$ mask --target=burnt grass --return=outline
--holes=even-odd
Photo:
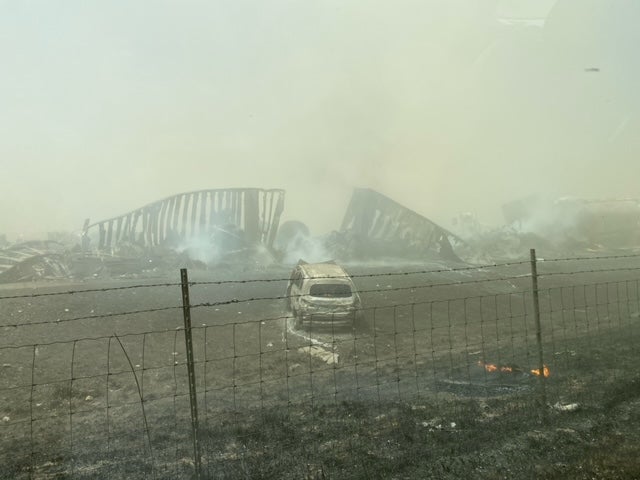
[[[590,350],[583,349],[561,365],[572,374],[547,379],[547,403],[542,405],[537,390],[490,396],[442,394],[405,401],[345,401],[319,405],[273,407],[227,415],[227,420],[204,430],[202,436],[207,478],[242,479],[343,479],[500,479],[523,478],[552,479],[635,479],[640,477],[640,377],[634,366],[635,345],[597,343],[589,339]],[[576,409],[562,410],[565,405],[575,405]]]
[[[324,404],[287,404],[223,411],[201,423],[200,438],[204,479],[502,479],[521,478],[558,479],[640,479],[640,375],[633,367],[633,345],[618,348],[615,355],[604,345],[571,358],[571,372],[586,372],[584,382],[576,384],[574,379],[549,377],[547,405],[543,406],[534,390],[489,396],[443,393],[417,396],[409,401],[379,400],[328,401]],[[121,437],[112,444],[110,455],[105,459],[103,445],[85,444],[76,449],[72,459],[64,452],[34,459],[35,470],[30,470],[29,444],[13,443],[14,456],[0,468],[0,478],[194,478],[189,429],[186,420],[179,428],[167,428],[162,437],[154,438],[154,451],[147,451],[140,432]],[[551,404],[559,398],[562,404],[577,403],[576,410],[564,411]],[[50,431],[50,438],[42,440],[52,444],[63,440]],[[175,451],[182,449],[181,460],[177,461]],[[558,398],[555,389],[566,392]],[[162,423],[174,424],[168,416]]]
[[[590,394],[590,403],[573,412],[561,412],[546,408],[542,415],[540,407],[530,396],[479,400],[473,399],[444,403],[385,403],[374,406],[360,402],[347,402],[308,409],[269,409],[247,415],[238,423],[230,422],[202,432],[206,451],[227,452],[218,462],[211,458],[206,468],[209,478],[246,479],[300,478],[407,479],[435,478],[440,479],[476,478],[481,479],[530,478],[555,479],[625,479],[640,478],[640,434],[638,428],[640,417],[640,376],[617,383],[601,402]]]

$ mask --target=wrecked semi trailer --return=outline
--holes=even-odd
[[[284,208],[284,190],[276,189],[267,190],[255,188],[232,188],[203,190],[178,194],[152,203],[128,213],[92,224],[86,219],[83,230],[83,250],[96,249],[100,251],[108,251],[126,243],[146,248],[162,246],[174,247],[183,242],[194,238],[231,237],[239,243],[246,245],[263,244],[271,249],[278,229],[280,218]]]
[[[413,259],[438,258],[449,261],[460,262],[471,253],[470,248],[462,239],[423,216],[372,189],[360,188],[354,190],[340,229],[340,234],[348,251],[348,255],[355,258],[388,257],[409,258]]]

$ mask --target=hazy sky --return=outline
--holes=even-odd
[[[338,227],[353,187],[373,187],[446,226],[460,212],[471,211],[487,224],[501,222],[501,203],[534,193],[588,197],[640,197],[640,0],[288,0],[0,0],[0,179],[0,233],[14,234],[79,229],[85,217],[97,220],[121,214],[168,195],[203,188],[252,187],[287,189],[286,217],[305,221],[317,234]]]

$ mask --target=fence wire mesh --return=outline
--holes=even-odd
[[[524,443],[537,440],[519,435],[545,424],[563,426],[567,415],[579,410],[597,416],[638,390],[635,355],[640,313],[639,258],[623,256],[602,259],[553,259],[538,262],[539,342],[528,262],[454,269],[358,272],[352,276],[363,299],[354,324],[346,328],[311,318],[303,329],[285,306],[287,277],[190,282],[193,353],[200,429],[202,478],[386,478],[401,469],[407,478],[454,477],[462,472],[451,459],[466,459],[459,465],[480,462],[469,455],[499,432],[515,432]],[[188,369],[179,282],[68,290],[56,285],[27,292],[16,290],[1,296],[0,389],[2,448],[0,452],[1,478],[191,478],[196,463],[192,444]],[[540,368],[540,349],[545,365]]]

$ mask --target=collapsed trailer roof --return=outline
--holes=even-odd
[[[460,255],[466,255],[469,247],[462,239],[423,216],[376,191],[365,188],[359,188],[354,190],[340,230],[351,238],[352,248],[357,256],[363,257],[374,256],[391,256],[419,258],[436,256],[446,260],[461,261]]]
[[[207,236],[221,229],[233,229],[239,233],[247,245],[260,243],[272,247],[284,207],[284,190],[276,189],[267,190],[255,188],[233,188],[231,189],[211,189],[178,194],[155,202],[122,215],[92,224],[87,220],[84,227],[84,238],[88,240],[91,234],[97,233],[97,249],[102,250],[114,247],[121,243],[131,243],[146,247],[158,246],[199,236]]]
[[[14,245],[0,251],[0,283],[17,282],[42,278],[62,278],[70,275],[66,259],[64,255],[65,247],[57,242],[49,241],[32,241]]]

